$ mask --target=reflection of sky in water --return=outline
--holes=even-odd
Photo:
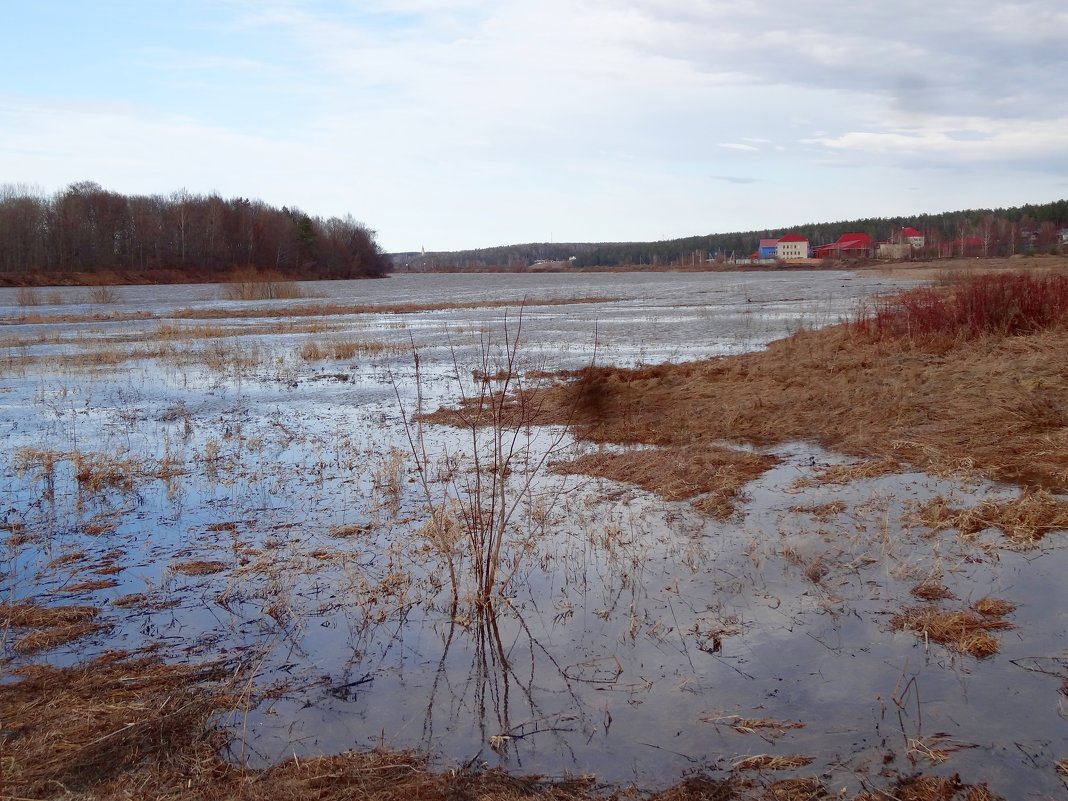
[[[408,449],[398,398],[408,414],[416,404],[412,340],[419,350],[424,408],[455,401],[454,360],[465,377],[478,366],[485,337],[496,360],[506,324],[514,336],[520,310],[480,309],[287,319],[324,326],[318,333],[264,333],[260,320],[181,321],[181,325],[247,326],[256,334],[174,343],[188,358],[136,361],[86,370],[54,363],[22,370],[6,360],[0,373],[0,432],[8,445],[0,469],[3,525],[23,524],[38,541],[8,546],[2,582],[12,597],[97,603],[117,626],[110,634],[58,649],[48,657],[61,664],[111,648],[161,642],[171,657],[249,659],[262,685],[286,679],[289,689],[248,716],[246,755],[254,762],[376,745],[428,748],[451,762],[478,759],[547,774],[593,771],[603,780],[663,784],[698,766],[724,767],[748,753],[810,753],[842,760],[834,781],[854,787],[853,769],[877,773],[890,750],[894,769],[909,773],[905,741],[942,731],[981,747],[955,753],[941,769],[994,782],[994,789],[1054,793],[1063,723],[1057,712],[1059,678],[1020,670],[1009,659],[1063,656],[1066,600],[1061,585],[1062,551],[992,558],[949,535],[928,540],[907,526],[909,507],[941,492],[966,502],[968,489],[922,476],[870,480],[850,488],[791,489],[792,482],[833,457],[805,445],[781,449],[784,463],[750,487],[746,518],[722,524],[616,484],[546,475],[533,488],[554,504],[493,628],[450,613],[437,559],[412,545],[411,529],[425,518],[417,485],[405,474],[397,507],[374,484],[392,448]],[[888,279],[838,273],[495,276],[397,276],[384,281],[305,285],[316,298],[296,302],[425,303],[526,297],[521,338],[521,365],[551,369],[597,363],[654,363],[750,350],[797,329],[837,321],[865,295],[894,288]],[[908,588],[938,568],[963,605],[987,593],[1018,602],[1017,630],[1000,636],[1005,654],[980,663],[887,631],[888,614],[910,599]],[[48,483],[31,463],[14,463],[20,448],[99,452],[150,466],[170,458],[185,471],[166,481],[140,474],[132,490],[86,493],[63,458]],[[151,344],[158,321],[0,327],[0,337],[47,341],[6,350],[5,358],[74,353]],[[211,287],[123,288],[117,304],[80,311],[167,313],[167,309],[250,307],[214,300]],[[302,361],[302,344],[349,339],[394,343],[397,351],[339,361]],[[730,715],[806,722],[775,741],[736,733],[725,723]],[[92,565],[111,549],[121,550],[117,586],[69,596],[64,588],[93,576]],[[191,558],[222,560],[228,570],[215,576],[187,577],[169,568]],[[232,355],[255,355],[247,367],[212,367],[193,352],[218,345]],[[790,508],[841,498],[851,509],[825,523]],[[430,454],[465,446],[460,432],[428,427]],[[132,592],[177,605],[124,612],[109,604]],[[611,303],[537,307],[537,297],[613,296]],[[900,719],[891,696],[915,675],[923,723],[910,696]],[[818,584],[803,578],[803,565],[824,558],[829,575]],[[0,308],[5,320],[27,311],[79,311],[77,306],[25,308]],[[369,525],[365,533],[342,540],[329,531],[345,524]],[[46,568],[56,557],[83,551],[70,568]],[[554,433],[531,432],[538,453]]]

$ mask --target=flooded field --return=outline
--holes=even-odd
[[[776,465],[746,486],[733,515],[724,521],[625,484],[566,474],[557,466],[595,447],[574,442],[565,429],[509,424],[467,429],[430,424],[417,415],[593,363],[631,367],[741,353],[802,328],[837,322],[863,298],[907,285],[884,277],[824,273],[396,276],[381,281],[307,284],[302,298],[272,301],[222,301],[219,287],[123,287],[106,298],[83,289],[44,291],[32,306],[14,290],[0,291],[0,510],[2,602],[86,607],[82,620],[35,631],[5,627],[2,654],[9,669],[34,661],[66,665],[112,650],[154,649],[170,661],[223,662],[240,678],[242,708],[222,721],[232,735],[229,759],[249,765],[379,746],[428,751],[444,765],[483,764],[552,776],[592,773],[601,781],[658,788],[699,769],[818,776],[832,789],[855,793],[890,775],[957,773],[1012,798],[1061,797],[1068,765],[1068,594],[1062,534],[1028,550],[1011,549],[988,531],[969,538],[924,524],[922,512],[937,496],[956,506],[1019,494],[1015,488],[926,474],[884,475],[803,442],[768,450]],[[989,651],[977,657],[914,632],[913,618],[933,606],[969,618]]]

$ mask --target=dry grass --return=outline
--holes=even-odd
[[[789,511],[795,513],[800,513],[809,514],[817,520],[825,523],[844,512],[848,508],[845,502],[839,500],[821,504],[799,505],[790,507]]]
[[[398,344],[381,342],[352,340],[319,342],[310,340],[303,344],[300,350],[300,357],[305,361],[312,362],[325,360],[348,361],[358,356],[365,357],[378,356],[384,354],[397,354],[405,352],[406,348]]]
[[[131,490],[137,477],[144,474],[143,464],[134,459],[120,459],[107,454],[91,452],[75,452],[71,456],[74,465],[75,477],[82,489],[95,493],[107,488],[116,488],[126,490]]]
[[[213,560],[191,560],[184,562],[172,565],[170,569],[183,575],[190,576],[200,576],[213,574],[221,572],[227,568],[227,564],[221,561]]]
[[[951,777],[917,776],[899,779],[894,786],[885,790],[873,790],[862,793],[853,801],[1001,801],[1000,797],[992,794],[985,784],[969,785],[963,783],[957,774]]]
[[[949,599],[954,599],[956,596],[937,580],[928,580],[911,587],[910,594],[927,601],[933,601]]]
[[[115,579],[92,579],[67,585],[56,590],[56,592],[66,594],[88,592],[92,592],[103,589],[109,589],[119,585]]]
[[[918,521],[936,531],[954,529],[964,536],[972,536],[987,529],[996,528],[1015,544],[1031,546],[1051,532],[1068,530],[1068,502],[1054,498],[1049,492],[1041,490],[1023,491],[1017,499],[1006,501],[988,500],[971,509],[954,509],[940,495],[921,507],[917,516]]]
[[[188,666],[167,666],[145,658],[133,660],[110,654],[74,669],[34,665],[12,671],[19,681],[0,684],[0,705],[5,711],[4,775],[5,793],[24,798],[52,798],[87,790],[106,798],[109,781],[117,791],[125,774],[135,773],[151,778],[169,775],[176,790],[182,774],[203,782],[202,765],[212,759],[222,740],[205,725],[211,712],[223,706],[223,696],[195,691],[200,672]]]
[[[328,536],[339,538],[349,538],[368,534],[372,532],[375,527],[371,522],[364,524],[351,524],[336,526],[329,529]]]
[[[704,717],[699,718],[703,722],[708,722],[718,726],[724,725],[741,734],[757,734],[762,736],[779,737],[791,730],[805,729],[805,723],[798,721],[782,721],[770,718],[746,718],[736,715],[728,715],[730,716]]]
[[[742,758],[733,764],[733,768],[738,771],[765,770],[786,770],[804,767],[815,761],[814,757],[803,755],[777,755],[761,754]]]
[[[1024,336],[991,333],[926,347],[898,338],[873,339],[847,324],[814,331],[804,331],[771,344],[766,351],[699,362],[630,369],[604,367],[563,374],[564,383],[517,401],[517,407],[540,410],[537,422],[569,424],[580,438],[595,442],[636,443],[681,447],[694,442],[739,441],[762,446],[804,440],[865,459],[863,470],[851,469],[845,480],[899,469],[900,462],[937,474],[968,473],[1051,490],[1068,490],[1068,378],[1061,355],[1068,351],[1068,331],[1063,325]],[[826,473],[819,480],[837,480]]]
[[[800,478],[794,483],[794,487],[799,488],[818,486],[829,484],[838,485],[847,485],[856,481],[901,473],[901,464],[894,459],[877,459],[846,465],[830,465],[815,472],[812,476]]]
[[[191,320],[322,317],[374,314],[392,315],[479,308],[505,308],[553,306],[605,303],[618,299],[610,297],[556,297],[525,300],[514,299],[458,302],[374,304],[338,303],[306,303],[245,308],[190,308],[169,310],[157,313],[112,311],[107,313],[98,311],[89,314],[51,313],[24,313],[16,317],[0,320],[0,325],[4,323],[26,325],[98,322],[126,322],[144,320]]]
[[[13,650],[24,655],[30,655],[56,648],[62,645],[90,635],[107,628],[104,624],[86,621],[61,625],[30,632],[20,636],[13,642]]]
[[[46,628],[90,621],[98,615],[100,610],[96,607],[85,605],[73,605],[49,607],[26,602],[21,603],[8,603],[0,604],[0,628]]]
[[[972,610],[986,617],[1003,617],[1015,611],[1016,607],[1013,603],[1000,599],[986,596],[974,602],[969,606]]]
[[[958,653],[970,655],[979,658],[989,657],[999,651],[998,640],[989,632],[1014,628],[1011,623],[991,614],[978,614],[968,611],[951,611],[928,605],[920,607],[906,607],[891,619],[892,630],[908,630],[927,640],[941,644]],[[1012,609],[1012,604],[1006,604],[1006,608]]]
[[[735,510],[734,504],[743,486],[778,463],[778,458],[717,446],[709,445],[671,448],[635,449],[620,453],[602,453],[588,454],[568,462],[555,464],[552,468],[559,473],[592,475],[613,480],[633,483],[668,500],[696,499],[693,505],[719,519],[728,519]]]
[[[829,797],[829,793],[825,785],[817,779],[807,778],[795,778],[776,781],[768,786],[763,796],[764,801],[818,801]]]
[[[0,629],[33,629],[16,637],[12,647],[15,652],[28,655],[51,649],[99,631],[106,626],[94,621],[100,611],[96,606],[74,605],[47,607],[31,603],[12,603],[0,604]]]

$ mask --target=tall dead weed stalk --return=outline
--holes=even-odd
[[[536,483],[549,460],[558,452],[566,436],[565,429],[551,435],[548,441],[535,447],[532,425],[539,412],[527,399],[533,398],[525,386],[519,362],[523,312],[513,328],[505,316],[502,341],[498,343],[485,333],[481,335],[479,363],[473,370],[464,370],[453,348],[452,379],[460,397],[456,408],[443,414],[425,415],[419,355],[412,344],[417,398],[413,415],[405,414],[405,429],[428,519],[421,532],[443,558],[449,572],[454,608],[466,594],[480,610],[489,608],[523,563],[520,555],[528,550],[537,527],[518,525],[520,516],[534,501]],[[432,422],[444,422],[465,432],[462,446],[445,445],[432,456],[425,426]],[[398,384],[393,382],[398,405],[405,411]]]

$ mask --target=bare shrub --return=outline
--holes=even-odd
[[[235,272],[231,282],[223,286],[223,299],[244,301],[261,300],[296,299],[304,297],[302,289],[296,282],[284,278],[279,272],[260,272],[252,269]]]
[[[89,302],[93,304],[111,304],[116,302],[120,299],[118,293],[113,287],[105,285],[91,287],[88,296]]]
[[[530,395],[524,385],[519,366],[522,313],[513,329],[505,318],[502,344],[498,345],[485,333],[482,338],[480,362],[474,371],[463,369],[453,351],[453,377],[460,396],[457,408],[438,418],[467,432],[467,444],[459,454],[446,449],[437,460],[431,460],[423,427],[429,417],[423,414],[418,352],[414,354],[418,395],[415,412],[405,429],[428,516],[422,532],[443,556],[450,574],[454,607],[466,587],[480,614],[492,608],[493,601],[521,567],[535,528],[514,525],[522,510],[535,508],[533,484],[564,441],[564,430],[553,436],[547,447],[532,450],[530,424],[538,417],[538,410],[526,402]],[[502,376],[498,382],[469,378],[472,374]],[[398,404],[404,409],[397,383],[393,382]],[[439,474],[437,467],[448,466]]]
[[[23,286],[17,288],[15,294],[15,300],[17,305],[22,306],[34,306],[41,305],[43,301],[41,295],[35,287],[29,287]]]
[[[1061,325],[1068,314],[1068,276],[1061,274],[996,273],[969,277],[947,287],[922,287],[897,296],[876,301],[873,307],[862,308],[852,321],[856,329],[872,337],[904,337],[920,340],[941,337],[969,339],[985,334],[1012,335],[1029,334]]]

